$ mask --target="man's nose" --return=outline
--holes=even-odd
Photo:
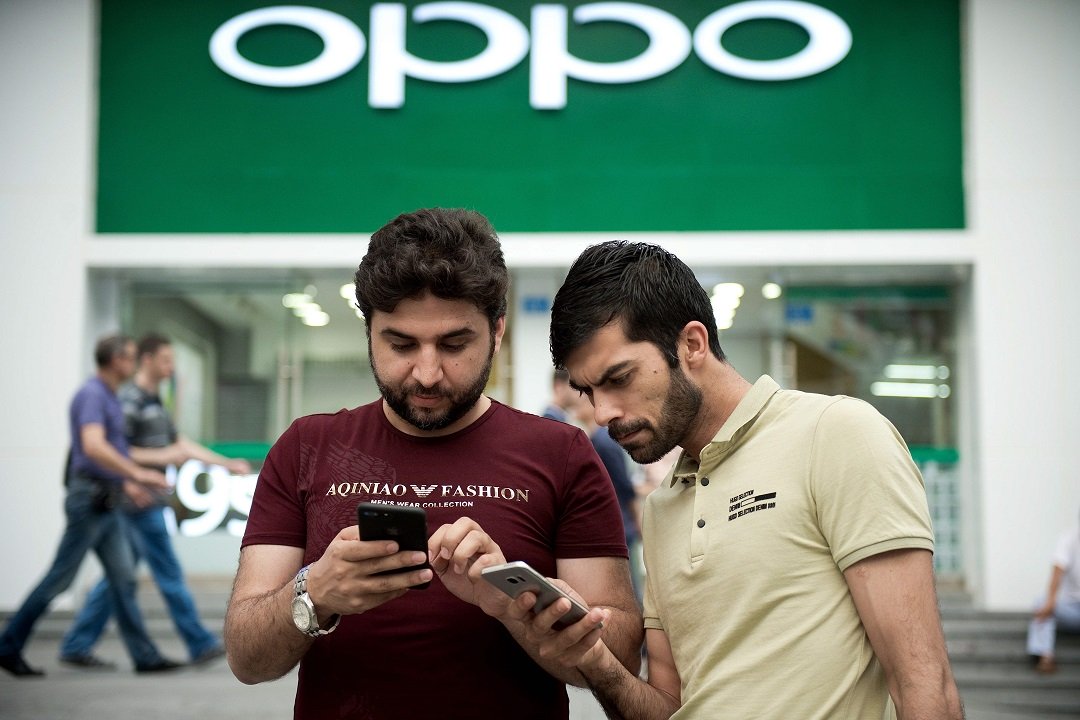
[[[441,358],[436,348],[422,348],[419,353],[413,366],[412,375],[413,379],[423,387],[430,388],[438,384],[443,377]]]
[[[613,420],[618,419],[622,414],[616,404],[609,399],[599,394],[594,393],[593,402],[593,408],[594,420],[599,425],[605,427]]]

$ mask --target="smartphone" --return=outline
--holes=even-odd
[[[398,543],[400,550],[424,551],[426,558],[428,536],[426,514],[422,508],[407,506],[395,506],[365,502],[357,505],[357,516],[360,540],[392,540]],[[426,559],[419,565],[380,572],[379,575],[400,573],[431,567]],[[417,589],[424,589],[430,585],[430,581],[411,587]]]
[[[588,608],[560,589],[523,561],[515,561],[486,568],[481,571],[481,576],[488,582],[512,598],[516,598],[522,593],[528,591],[534,593],[538,598],[533,612],[540,612],[558,599],[564,597],[570,600],[571,606],[569,611],[552,625],[557,629],[562,629],[582,619],[588,613]]]

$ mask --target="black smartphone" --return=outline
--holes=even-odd
[[[357,505],[357,516],[360,540],[392,540],[398,543],[400,550],[411,550],[424,552],[426,558],[428,537],[426,515],[422,508],[409,506],[396,506],[365,502]],[[423,564],[386,571],[377,574],[394,574],[431,567],[426,559]],[[428,588],[430,581],[411,587],[417,589]]]
[[[533,592],[537,597],[537,602],[532,611],[539,612],[558,599],[564,597],[571,601],[571,608],[552,625],[557,629],[562,629],[582,619],[588,611],[586,607],[553,584],[541,574],[523,561],[514,561],[486,568],[481,571],[482,578],[512,598],[516,598],[525,591]]]

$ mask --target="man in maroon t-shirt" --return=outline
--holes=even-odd
[[[619,509],[609,480],[587,437],[577,428],[514,410],[482,394],[504,333],[508,277],[496,234],[484,217],[472,211],[434,209],[402,215],[374,234],[356,275],[357,301],[366,318],[370,361],[382,399],[359,408],[298,419],[274,445],[261,472],[253,500],[224,634],[233,673],[246,684],[279,678],[300,662],[295,718],[567,718],[566,682],[584,686],[581,674],[545,661],[539,648],[558,641],[559,631],[532,631],[524,612],[535,599],[528,593],[514,602],[479,578],[483,568],[510,560],[525,560],[541,572],[573,585],[591,610],[575,627],[585,648],[599,638],[636,674],[643,626],[631,586]],[[428,551],[432,568],[387,575],[375,573],[422,563],[425,554],[401,551],[390,541],[361,541],[356,526],[356,504],[367,501],[424,507],[432,530]],[[549,613],[570,609],[563,599]],[[431,580],[426,590],[408,588]]]

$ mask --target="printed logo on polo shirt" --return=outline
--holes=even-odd
[[[756,494],[755,490],[751,489],[737,495],[730,499],[728,520],[731,521],[752,513],[775,508],[776,504],[775,500],[777,493],[771,492]]]

